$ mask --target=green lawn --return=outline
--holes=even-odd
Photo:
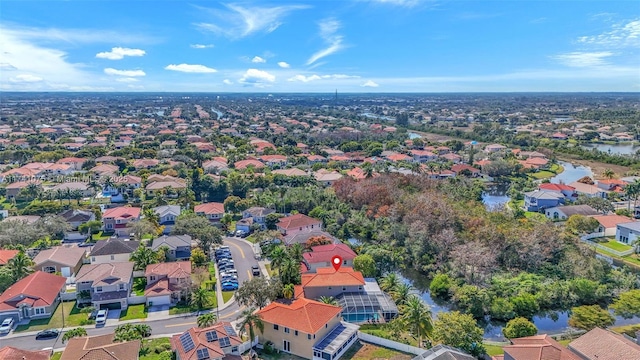
[[[529,176],[534,178],[538,180],[550,178],[564,171],[563,167],[562,166],[557,164],[553,164],[548,170],[543,170],[532,173],[529,173]]]
[[[146,285],[146,278],[142,277],[138,277],[140,278],[134,278],[133,286],[133,290],[134,290],[136,296],[143,296],[144,294],[145,289]]]
[[[185,304],[179,304],[169,309],[169,314],[171,315],[191,313],[198,311],[198,309],[189,305]],[[217,307],[217,299],[215,291],[208,291],[210,304],[209,309]]]
[[[170,341],[168,337],[163,338],[149,339],[143,340],[140,352],[140,360],[164,360],[172,357],[166,357],[165,353],[170,354],[171,350]]]
[[[417,346],[417,339],[412,336],[408,333],[404,333],[399,337],[395,336],[385,329],[384,325],[364,324],[360,326],[360,331],[364,333],[399,342],[407,344],[414,346]]]
[[[51,360],[60,360],[61,356],[62,356],[62,352],[57,352],[53,353],[50,359]]]
[[[502,355],[504,352],[501,346],[489,344],[484,343],[486,344],[483,344],[485,348],[487,353],[489,356]]]
[[[616,251],[622,252],[625,251],[633,249],[631,248],[633,247],[618,242],[614,240],[608,240],[610,241],[599,243],[599,244]]]
[[[124,320],[145,319],[147,316],[147,310],[144,304],[140,304],[136,305],[130,305],[126,310],[122,310],[120,316],[119,320],[124,321]]]
[[[88,319],[88,314],[80,312],[80,309],[76,308],[75,302],[66,302],[58,306],[51,318],[33,320],[27,325],[19,325],[14,332],[29,331],[38,331],[51,328],[62,328],[62,323],[63,307],[64,309],[64,324],[66,328],[92,324],[95,322]]]
[[[234,293],[234,291],[223,291],[222,294],[223,302],[226,303],[230,300]]]
[[[604,249],[595,248],[596,252],[623,261],[630,266],[640,269],[640,260],[638,257],[638,255],[634,254],[628,256],[620,257],[610,252],[603,250]]]

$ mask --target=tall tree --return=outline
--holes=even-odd
[[[518,317],[509,321],[503,329],[502,332],[506,338],[511,339],[531,336],[536,335],[538,331],[537,327],[533,323],[527,319],[523,317]]]
[[[435,321],[433,325],[433,332],[432,336],[433,340],[468,352],[473,355],[478,356],[485,352],[484,348],[482,344],[484,330],[477,325],[476,320],[470,314],[463,314],[457,311],[446,313],[440,313]]]
[[[217,318],[215,314],[210,312],[209,313],[203,314],[197,317],[197,326],[200,328],[205,328],[211,326],[216,322]]]
[[[150,248],[145,246],[141,244],[135,251],[131,253],[130,257],[130,261],[134,262],[134,269],[144,271],[148,265],[158,263],[159,261],[158,254]]]
[[[253,343],[255,339],[255,333],[256,329],[263,333],[264,331],[264,323],[260,315],[256,313],[254,308],[248,308],[250,309],[245,309],[241,315],[243,319],[239,325],[240,329],[239,333],[242,337],[242,335],[248,332],[251,343]]]
[[[386,292],[393,292],[401,283],[401,281],[399,277],[396,273],[389,273],[383,278],[382,279],[380,285],[381,289]]]
[[[204,309],[210,306],[209,293],[203,288],[200,287],[193,290],[191,294],[190,304],[200,310]]]
[[[195,213],[186,213],[179,216],[176,221],[171,233],[175,235],[182,235],[187,234],[197,240],[200,246],[206,254],[209,254],[212,246],[216,244],[221,244],[223,235],[222,231],[211,224],[205,217],[196,215]]]
[[[7,262],[7,266],[10,272],[14,282],[16,282],[21,279],[25,277],[34,271],[32,267],[34,264],[32,260],[22,251],[17,254],[11,259]]]
[[[402,305],[402,313],[401,320],[410,328],[412,333],[417,337],[419,346],[422,347],[422,337],[431,335],[433,328],[430,309],[423,303],[421,299],[414,295],[408,299],[405,305]]]
[[[330,296],[323,296],[319,298],[318,301],[327,304],[337,306],[339,305],[337,300],[334,297]]]
[[[568,322],[570,326],[588,331],[596,327],[600,327],[604,328],[613,325],[616,319],[606,310],[597,305],[585,305],[572,308],[571,311],[571,316]]]

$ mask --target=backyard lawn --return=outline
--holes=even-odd
[[[483,344],[487,353],[489,356],[502,355],[504,352],[501,346],[490,344],[485,344],[487,343]]]
[[[170,359],[171,349],[170,341],[168,337],[163,338],[147,339],[143,340],[140,352],[139,360],[161,360]]]
[[[411,360],[414,356],[390,349],[367,343],[357,341],[341,358],[347,360],[359,360],[380,359],[403,360]]]
[[[561,165],[557,164],[553,164],[548,170],[541,170],[536,172],[530,173],[529,172],[529,176],[539,180],[543,179],[550,178],[564,171],[564,169]]]
[[[625,251],[633,249],[631,248],[633,247],[618,242],[614,240],[608,240],[610,241],[599,243],[599,244],[616,251],[622,252]]]
[[[58,306],[51,318],[47,319],[41,319],[33,320],[27,325],[19,325],[14,332],[29,331],[38,331],[53,328],[62,328],[62,312],[64,307],[64,324],[66,328],[87,325],[94,323],[92,320],[88,320],[88,314],[80,312],[80,309],[76,308],[75,302],[66,302]]]
[[[124,321],[124,320],[145,319],[147,316],[147,310],[144,304],[139,304],[137,305],[131,305],[125,310],[121,311],[119,320]]]

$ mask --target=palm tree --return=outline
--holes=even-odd
[[[338,306],[338,302],[334,297],[330,296],[323,296],[319,298],[318,301],[322,303],[331,305]]]
[[[301,280],[300,273],[300,264],[302,263],[290,257],[287,257],[284,261],[281,267],[281,271],[279,275],[281,282],[287,284],[300,284]]]
[[[382,279],[380,283],[380,287],[383,291],[388,292],[393,292],[401,284],[401,280],[400,279],[396,273],[389,273]]]
[[[7,265],[10,273],[15,282],[25,277],[29,274],[33,272],[32,266],[34,265],[33,261],[22,251],[15,256],[7,262]]]
[[[291,300],[293,298],[294,294],[294,285],[292,284],[288,284],[283,287],[283,295],[287,300]]]
[[[113,191],[114,186],[114,182],[111,176],[107,176],[104,181],[103,185],[103,189],[108,189],[110,192]]]
[[[200,328],[205,328],[211,326],[216,322],[217,318],[215,314],[213,313],[207,313],[197,317],[197,326]]]
[[[282,246],[275,246],[271,251],[269,254],[269,258],[271,259],[271,265],[273,269],[277,269],[279,274],[281,273],[281,269],[283,264],[285,260],[288,256],[286,251],[285,250]]]
[[[608,168],[604,170],[602,175],[606,178],[608,179],[612,179],[615,175],[615,173],[610,169]]]
[[[305,250],[303,246],[300,243],[296,243],[294,244],[288,248],[288,253],[291,258],[299,263],[303,261],[303,254]]]
[[[250,308],[243,311],[242,315],[243,319],[239,326],[240,328],[239,335],[241,336],[248,331],[249,337],[252,344],[253,344],[255,337],[255,331],[256,327],[262,334],[264,330],[264,323],[261,318],[260,315],[254,312],[254,308]]]
[[[431,313],[430,309],[423,303],[421,299],[414,295],[410,297],[406,305],[402,307],[402,313],[401,320],[405,323],[407,327],[411,328],[411,332],[417,336],[418,340],[418,346],[422,346],[422,337],[430,335],[433,328]]]
[[[209,300],[209,296],[207,292],[204,288],[199,287],[192,292],[191,296],[190,305],[191,305],[195,307],[199,310],[201,310],[209,306],[210,302]]]
[[[414,296],[411,292],[415,289],[409,284],[404,283],[397,285],[391,293],[394,300],[398,306],[403,306],[407,304],[410,299]]]
[[[145,270],[148,265],[158,263],[159,261],[157,253],[150,248],[143,245],[141,245],[131,254],[130,259],[134,264],[135,270]]]

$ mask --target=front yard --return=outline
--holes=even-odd
[[[143,319],[147,318],[147,310],[145,304],[139,304],[137,305],[131,305],[125,310],[121,311],[119,320],[122,321],[126,320]]]
[[[33,320],[27,325],[19,325],[15,330],[15,332],[28,331],[38,331],[53,328],[62,328],[63,322],[62,318],[64,308],[64,325],[66,328],[93,324],[94,320],[88,320],[88,313],[81,313],[77,307],[75,301],[73,302],[66,302],[63,304],[59,304],[51,318]]]
[[[411,360],[414,356],[390,349],[371,344],[358,341],[352,345],[352,346],[341,358],[345,360],[361,360],[380,359],[403,360]]]

